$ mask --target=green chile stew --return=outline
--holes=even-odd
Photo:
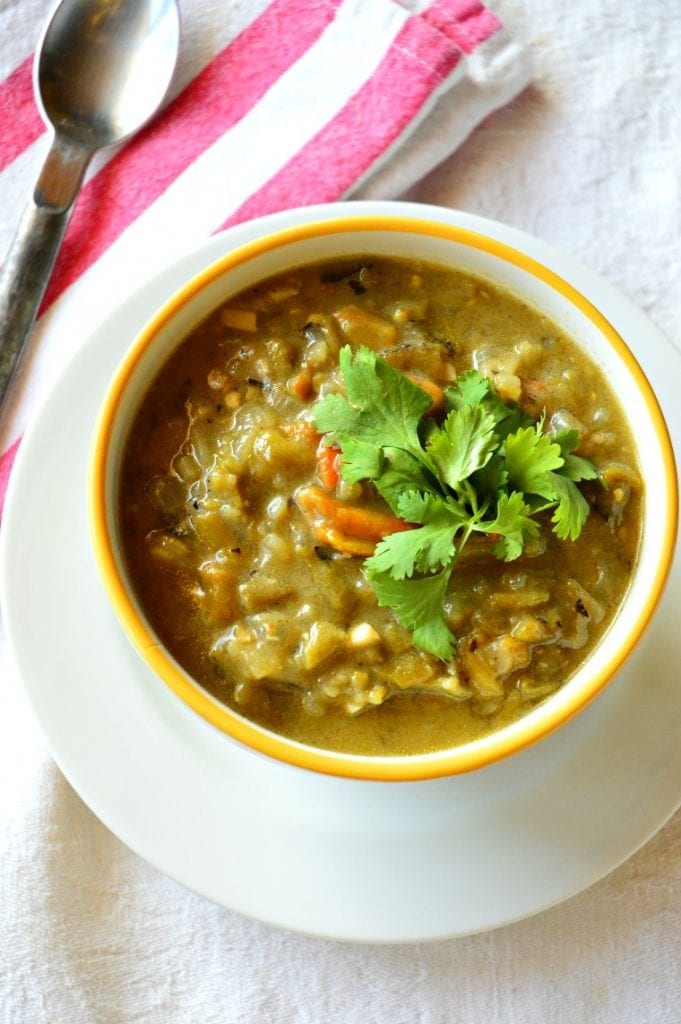
[[[220,701],[278,733],[321,748],[374,755],[418,753],[450,747],[493,732],[524,714],[568,680],[601,638],[626,594],[641,534],[642,487],[630,430],[603,373],[553,322],[506,292],[468,274],[426,263],[376,257],[300,267],[242,292],[197,327],[163,367],[141,404],[127,441],[121,471],[119,515],[127,569],[144,612],[161,639],[186,670]],[[404,503],[416,479],[413,464],[400,489],[383,487],[385,467],[402,466],[403,453],[391,446],[358,448],[369,413],[353,438],[330,425],[344,401],[353,416],[353,367],[368,375],[368,386],[402,388],[412,406],[398,422],[412,427],[423,455],[423,493]],[[399,595],[446,569],[436,632],[415,629]],[[435,513],[404,521],[419,501],[475,518],[476,528],[434,529]],[[513,444],[530,452],[544,489],[511,464]],[[464,446],[473,453],[468,482],[460,483],[448,468]],[[561,494],[569,486],[572,506],[549,500],[546,471]],[[418,545],[436,535],[440,548]],[[511,504],[521,516],[508,525]],[[408,553],[396,569],[393,554]]]

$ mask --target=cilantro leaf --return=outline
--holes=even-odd
[[[463,405],[460,409],[453,409],[448,415],[442,427],[437,433],[433,433],[428,443],[427,452],[440,478],[454,489],[474,472],[484,466],[489,460],[498,443],[494,433],[495,422],[493,417],[480,406]]]
[[[551,432],[552,439],[560,446],[562,456],[564,457],[571,453],[577,447],[580,438],[579,431],[574,428],[565,428]]]
[[[456,553],[451,525],[447,522],[429,524],[416,529],[390,534],[380,541],[373,555],[366,560],[366,568],[370,573],[383,572],[389,574],[393,579],[401,580],[417,571],[427,572],[437,570],[447,565]]]
[[[411,490],[435,494],[439,492],[425,472],[418,460],[413,456],[399,449],[387,447],[382,450],[385,458],[383,471],[380,477],[374,481],[376,488],[395,514],[400,515],[399,506],[399,501],[406,491]]]
[[[350,483],[355,483],[365,479],[372,480],[380,476],[385,461],[382,448],[344,435],[338,441],[341,451],[339,462],[339,474]]]
[[[559,472],[570,479],[576,481],[591,479],[595,479],[598,474],[592,462],[588,459],[572,454],[579,444],[580,438],[579,430],[572,428],[565,428],[552,433],[553,440],[559,445],[564,462]]]
[[[447,409],[459,409],[465,406],[480,406],[494,418],[496,435],[501,442],[509,433],[514,433],[522,427],[533,426],[535,422],[524,413],[515,402],[505,403],[494,390],[492,382],[478,371],[473,369],[461,375],[457,380],[456,384],[446,390],[445,395]]]
[[[567,454],[564,458],[564,464],[559,471],[561,475],[567,477],[573,481],[577,481],[593,479],[597,478],[598,474],[595,467],[591,461],[585,458],[571,454]]]
[[[434,575],[416,579],[395,580],[387,573],[375,572],[369,573],[369,579],[377,597],[379,605],[390,607],[403,626],[412,631],[415,645],[444,661],[450,661],[454,654],[455,640],[446,623],[443,612],[444,601],[452,568],[447,568]]]
[[[508,484],[508,475],[503,457],[497,451],[489,460],[486,465],[472,474],[470,481],[476,492],[482,499],[503,489]]]
[[[413,523],[426,524],[433,521],[439,517],[445,517],[457,528],[468,521],[469,515],[464,506],[459,502],[451,498],[445,499],[438,495],[430,494],[422,494],[416,491],[408,491],[400,496],[398,503],[398,511],[400,516],[408,522]]]
[[[562,466],[564,462],[559,444],[555,443],[550,435],[542,433],[541,424],[537,423],[534,427],[522,428],[505,438],[503,449],[509,483],[514,489],[528,493],[543,494],[543,490],[537,490],[547,473]]]
[[[501,444],[509,435],[517,433],[520,429],[534,426],[534,421],[529,417],[518,407],[511,404],[507,407],[507,416],[497,419],[495,430]]]
[[[525,502],[523,494],[514,490],[510,495],[503,493],[499,496],[495,520],[479,524],[478,529],[488,533],[501,535],[493,548],[494,554],[505,561],[514,560],[522,554],[527,541],[536,538],[539,532],[539,524],[530,517],[531,509]]]
[[[456,383],[446,390],[445,398],[448,409],[459,409],[465,406],[477,406],[491,394],[491,386],[489,380],[476,370],[471,369],[458,377]]]
[[[451,562],[456,555],[455,534],[468,520],[468,513],[459,503],[447,501],[433,494],[422,495],[414,491],[402,495],[398,503],[399,514],[408,522],[421,524],[420,528],[391,534],[379,542],[374,553],[365,563],[368,573],[385,572],[395,579],[403,579],[416,571],[423,572],[436,571]]]
[[[554,498],[558,503],[551,521],[554,525],[553,532],[562,540],[568,539],[575,540],[579,536],[590,511],[589,505],[577,487],[574,481],[557,473],[548,473],[544,486],[544,496]]]
[[[370,481],[395,514],[414,527],[384,536],[365,563],[367,576],[381,606],[390,607],[403,626],[412,631],[415,645],[446,661],[452,657],[456,643],[444,617],[444,601],[454,567],[472,532],[494,536],[493,555],[506,562],[518,558],[541,529],[535,517],[550,512],[553,531],[561,540],[577,538],[591,509],[576,484],[598,476],[591,461],[574,454],[579,444],[579,431],[570,428],[544,433],[544,420],[534,421],[516,403],[505,403],[496,392],[491,381],[474,369],[463,374],[445,392],[447,416],[441,425],[436,417],[426,416],[431,404],[426,393],[368,348],[352,349],[341,349],[340,362],[346,394],[329,395],[312,408],[316,426],[325,436],[325,442],[341,448],[340,473],[348,482]]]
[[[312,411],[317,429],[322,433],[330,433],[333,442],[340,443],[343,437],[375,446],[401,448],[419,457],[422,451],[417,431],[420,419],[430,406],[431,400],[427,394],[368,348],[359,348],[354,354],[348,345],[341,349],[339,360],[348,397],[337,394],[329,395],[315,404]]]

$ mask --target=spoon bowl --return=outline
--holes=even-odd
[[[107,5],[86,0],[67,0],[59,4],[44,34],[36,67],[36,90],[44,117],[58,133],[87,148],[98,148],[115,144],[136,131],[153,115],[163,100],[175,65],[179,40],[179,20],[174,0],[141,0]]]

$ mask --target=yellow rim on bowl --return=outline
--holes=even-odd
[[[285,229],[240,246],[199,273],[164,305],[137,337],[122,362],[109,389],[95,429],[91,455],[88,494],[90,527],[96,559],[111,603],[124,628],[150,667],[187,705],[213,725],[249,747],[290,764],[343,777],[399,781],[423,779],[471,771],[526,748],[570,719],[600,692],[629,656],[645,629],[660,598],[671,566],[678,521],[677,477],[672,447],[664,418],[648,380],[621,336],[585,296],[548,268],[506,244],[471,230],[423,219],[393,215],[355,214],[327,221],[316,221]],[[646,599],[625,642],[571,699],[568,705],[546,702],[540,715],[530,715],[480,741],[444,751],[406,757],[385,758],[342,754],[308,747],[272,733],[232,712],[191,679],[157,640],[136,607],[126,583],[107,516],[107,487],[110,444],[119,407],[129,379],[157,333],[199,292],[223,274],[267,252],[311,238],[361,231],[427,235],[457,243],[488,253],[536,277],[562,295],[598,328],[631,374],[645,402],[661,449],[668,485],[664,534],[660,542],[661,555]]]

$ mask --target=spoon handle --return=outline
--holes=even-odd
[[[91,153],[57,137],[53,142],[38,180],[33,197],[29,200],[5,260],[0,280],[0,411],[4,408],[6,397],[42,299]]]

